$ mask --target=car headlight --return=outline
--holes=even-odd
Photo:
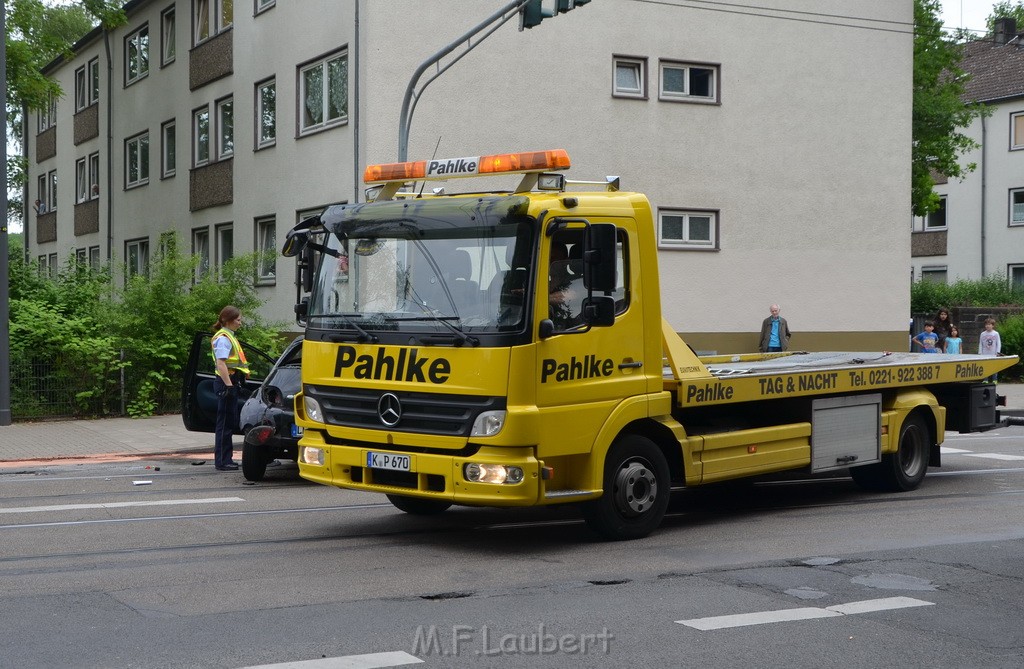
[[[303,395],[303,403],[305,414],[311,421],[318,422],[324,422],[322,411],[318,401],[308,395]]]
[[[477,416],[472,427],[471,436],[482,437],[488,437],[496,435],[501,431],[504,425],[506,414],[506,410],[493,410],[483,412]]]
[[[522,482],[524,474],[521,467],[481,463],[467,463],[463,469],[465,479],[470,482],[500,484],[516,484]]]

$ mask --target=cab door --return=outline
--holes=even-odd
[[[618,285],[612,295],[615,299],[615,323],[605,327],[588,327],[579,315],[587,292],[582,279],[583,230],[575,226],[556,231],[542,242],[540,266],[549,268],[548,273],[540,272],[534,324],[550,318],[555,325],[554,334],[537,342],[537,405],[543,421],[541,457],[589,452],[598,432],[614,409],[625,398],[645,394],[651,365],[660,373],[661,360],[644,360],[644,325],[635,224],[632,219],[587,218],[592,223],[615,223],[617,227]]]
[[[215,432],[218,400],[214,390],[215,368],[211,352],[212,333],[196,333],[193,338],[188,361],[183,374],[182,397],[182,416],[185,427],[188,431]],[[259,388],[274,363],[273,357],[239,339],[249,364],[251,373],[237,396],[239,410],[249,396]]]

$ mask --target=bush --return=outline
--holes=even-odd
[[[1005,275],[994,274],[983,279],[975,280],[960,279],[952,284],[942,284],[929,281],[918,281],[913,283],[911,289],[911,312],[917,314],[925,313],[934,314],[940,307],[969,306],[1009,306],[1024,305],[1024,290],[1011,287]]]
[[[996,328],[1000,335],[1003,353],[1016,355],[1024,359],[1024,314],[1005,318]],[[1019,361],[1016,365],[1000,373],[1000,378],[1015,379],[1020,380],[1024,375],[1024,363]]]
[[[285,324],[262,321],[258,313],[261,303],[254,287],[255,254],[233,258],[220,269],[219,280],[210,274],[194,282],[199,259],[180,255],[176,237],[166,236],[161,241],[161,251],[151,261],[148,274],[130,277],[122,288],[116,288],[109,266],[97,272],[71,259],[54,279],[40,277],[34,263],[25,263],[19,248],[11,248],[9,279],[11,358],[20,362],[12,379],[12,413],[18,418],[60,415],[101,415],[120,412],[123,405],[131,416],[144,416],[178,405],[182,375],[194,332],[209,331],[221,307],[235,303],[247,317],[241,336],[274,356],[284,345],[277,333]]]

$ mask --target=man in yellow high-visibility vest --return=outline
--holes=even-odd
[[[242,316],[240,310],[231,304],[221,310],[218,320],[214,325],[215,333],[211,341],[213,359],[216,367],[217,377],[214,382],[215,391],[219,399],[215,432],[215,468],[220,471],[231,471],[239,469],[239,465],[233,461],[233,434],[238,429],[239,413],[239,389],[249,374],[249,370],[245,354],[233,333],[242,325]]]

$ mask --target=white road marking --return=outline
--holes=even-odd
[[[166,500],[157,500],[84,504],[72,504],[45,506],[0,508],[0,514],[9,513],[26,513],[52,511],[61,511],[95,509],[106,509],[132,507],[181,505],[196,504],[208,504],[246,501],[238,497],[224,497],[222,498],[188,499]]]
[[[939,451],[943,454],[951,454],[970,453],[971,451],[963,449],[951,448],[952,447],[941,446]]]
[[[675,621],[676,623],[704,631],[727,628],[770,623],[823,618],[903,608],[934,605],[933,602],[906,597],[893,597],[880,599],[859,601],[822,608],[810,607],[710,617]]]
[[[394,651],[370,654],[344,656],[304,661],[300,661],[252,666],[243,669],[381,669],[390,667],[421,663],[424,661],[403,651]]]
[[[1017,461],[1024,460],[1024,456],[990,453],[967,453],[964,457],[973,457],[1009,461]]]

